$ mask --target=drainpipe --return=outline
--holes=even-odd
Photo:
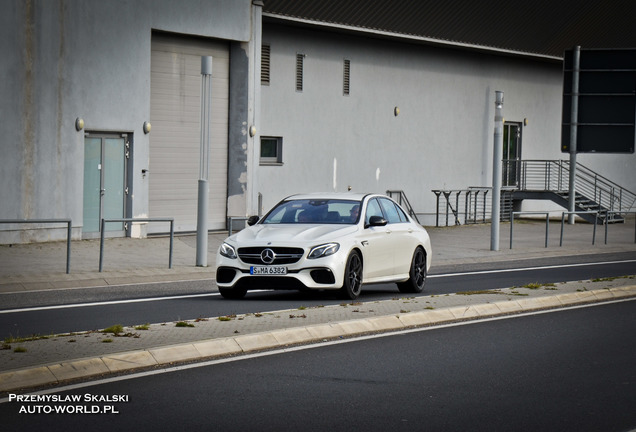
[[[261,215],[262,211],[262,196],[258,190],[259,180],[260,138],[261,126],[261,57],[262,35],[262,15],[264,4],[263,0],[252,0],[252,37],[249,45],[249,72],[250,76],[249,81],[248,120],[254,127],[249,129],[253,132],[253,136],[250,132],[251,141],[248,147],[251,151],[248,148],[247,183],[246,200],[247,216],[256,215]]]
[[[495,104],[496,108],[495,115],[494,145],[493,154],[493,169],[492,190],[493,192],[491,206],[492,204],[491,219],[491,251],[499,251],[500,215],[500,199],[502,183],[502,165],[503,143],[503,113],[504,91],[496,91],[496,99]]]
[[[569,191],[569,207],[568,224],[575,224],[575,219],[576,201],[575,181],[576,177],[577,141],[578,111],[579,85],[580,59],[580,46],[576,46],[573,51],[572,95],[571,105],[570,136],[570,144],[569,148],[570,152]]]

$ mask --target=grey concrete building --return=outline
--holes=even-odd
[[[423,225],[435,223],[436,198],[431,189],[457,190],[492,185],[494,91],[505,91],[506,161],[568,159],[560,150],[563,88],[563,50],[574,46],[623,48],[636,46],[630,27],[635,13],[633,1],[614,1],[600,7],[594,2],[562,2],[545,15],[546,3],[492,2],[477,8],[469,1],[454,0],[441,4],[425,1],[354,1],[224,0],[111,0],[1,0],[0,9],[1,96],[0,220],[71,218],[74,239],[99,236],[101,218],[142,218],[173,217],[178,232],[195,231],[201,133],[201,56],[213,57],[208,229],[225,229],[228,218],[260,213],[290,193],[317,191],[404,191]],[[578,162],[629,192],[636,190],[636,155],[626,154],[581,154]],[[0,244],[65,238],[65,229],[49,224],[0,224]],[[106,226],[107,235],[139,237],[168,230],[163,223],[111,223]],[[519,186],[520,164],[504,170],[504,185]],[[552,208],[557,205],[526,199],[525,209]]]

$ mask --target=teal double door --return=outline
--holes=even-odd
[[[126,217],[126,205],[128,192],[127,181],[127,169],[129,153],[128,137],[124,135],[96,135],[90,134],[85,137],[83,211],[83,238],[94,238],[100,236],[101,224],[101,219],[121,219]],[[125,235],[125,224],[121,222],[115,223],[106,223],[104,231],[113,237]]]

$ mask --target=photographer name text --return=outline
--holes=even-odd
[[[107,395],[101,395],[86,393],[77,395],[41,394],[29,394],[25,395],[15,394],[9,394],[8,397],[9,402],[20,404],[18,414],[119,414],[119,412],[114,404],[119,403],[125,403],[129,402],[129,396],[117,394]]]

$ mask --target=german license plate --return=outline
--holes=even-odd
[[[250,271],[250,275],[273,275],[271,276],[278,275],[287,275],[287,267],[281,266],[251,266]]]

